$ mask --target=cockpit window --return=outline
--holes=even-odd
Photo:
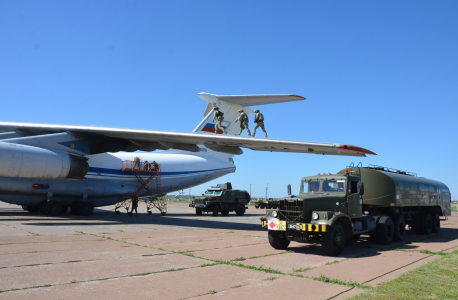
[[[344,187],[344,181],[338,180],[325,180],[327,181],[323,181],[323,192],[336,192],[343,193],[345,192]]]
[[[300,193],[302,194],[304,193],[317,192],[319,191],[320,183],[319,181],[311,181],[309,182],[303,182],[301,186],[301,190]]]

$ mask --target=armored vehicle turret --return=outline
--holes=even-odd
[[[238,190],[232,189],[232,183],[228,182],[224,184],[218,184],[208,189],[203,196],[195,198],[189,206],[196,208],[196,215],[202,215],[203,212],[212,212],[212,216],[217,216],[220,211],[223,216],[227,215],[234,210],[237,216],[243,216],[247,208],[246,206],[249,202],[251,198],[248,192],[244,190]]]
[[[438,181],[417,177],[416,174],[377,166],[369,165],[369,167],[349,167],[335,174],[325,174],[302,178],[300,192],[297,196],[292,195],[279,201],[279,209],[266,209],[266,216],[261,219],[263,226],[268,228],[269,232],[268,236],[271,246],[278,249],[286,249],[291,241],[308,243],[321,241],[324,253],[333,256],[341,253],[345,245],[351,245],[353,241],[359,239],[361,234],[369,234],[372,243],[389,244],[393,241],[403,241],[405,234],[406,224],[418,234],[428,234],[440,232],[440,216],[451,216],[451,194],[446,185]]]

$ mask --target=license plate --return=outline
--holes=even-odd
[[[301,225],[292,224],[288,224],[288,229],[302,230],[303,228],[303,226]]]
[[[286,231],[286,221],[275,220],[271,220],[267,222],[267,226],[269,230],[275,230],[282,231]]]

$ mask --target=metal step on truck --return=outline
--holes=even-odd
[[[440,216],[446,217],[451,215],[451,195],[447,186],[441,182],[420,177],[413,173],[372,165],[365,167],[351,165],[335,174],[320,174],[316,176],[306,177],[301,180],[299,196],[291,195],[291,185],[287,186],[289,197],[279,200],[279,209],[267,209],[265,217],[261,218],[262,226],[268,228],[268,239],[271,246],[277,249],[286,249],[292,241],[307,243],[315,243],[321,241],[323,252],[328,255],[333,256],[339,255],[343,250],[345,245],[349,246],[363,234],[369,234],[372,243],[389,244],[393,241],[403,241],[407,224],[415,233],[427,235],[439,232],[440,228]]]

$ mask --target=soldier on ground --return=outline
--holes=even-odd
[[[131,214],[132,216],[134,209],[136,213],[136,216],[138,216],[137,208],[138,206],[138,198],[137,196],[133,196],[131,200],[132,202],[132,207],[130,216]]]
[[[150,170],[150,165],[148,161],[146,160],[147,161],[143,162],[143,169],[146,170]]]
[[[236,134],[240,136],[241,132],[242,134],[243,129],[246,129],[248,133],[249,136],[251,136],[251,133],[248,126],[248,117],[246,113],[245,113],[243,109],[239,109],[238,111],[240,114],[240,115],[235,121],[236,124],[240,119],[240,130],[238,134]]]
[[[135,169],[135,167],[140,168],[140,159],[139,157],[135,157],[133,162],[133,166],[132,169]]]
[[[151,163],[153,165],[152,170],[154,171],[158,171],[159,167],[157,163],[154,161]]]
[[[260,113],[259,109],[256,109],[255,112],[256,114],[254,122],[257,123],[254,128],[253,137],[255,136],[256,130],[258,127],[262,127],[261,128],[265,134],[265,137],[268,138],[267,133],[264,126],[264,118],[262,113]]]
[[[214,112],[213,122],[215,121],[215,117],[217,119],[217,123],[215,125],[215,134],[219,133],[218,132],[218,128],[222,130],[226,135],[227,133],[227,132],[222,126],[222,124],[221,124],[224,119],[223,114],[224,116],[224,113],[220,111],[218,107],[213,108]]]

